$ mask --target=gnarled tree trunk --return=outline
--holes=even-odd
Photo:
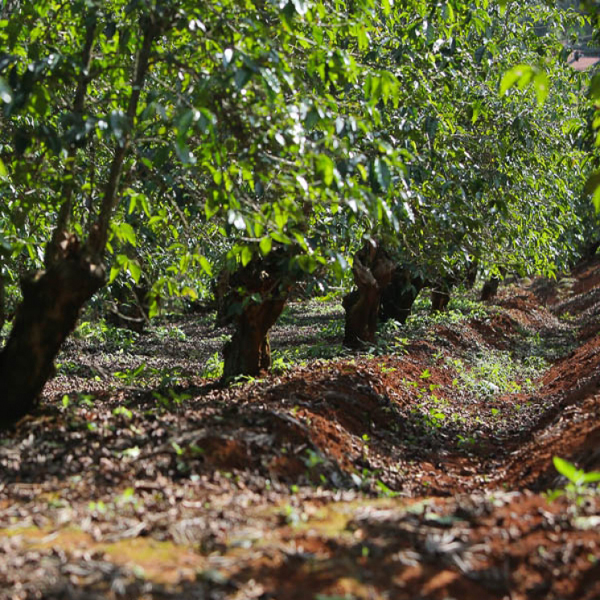
[[[242,375],[255,376],[271,367],[271,352],[268,331],[274,325],[281,313],[287,300],[287,293],[277,294],[274,298],[264,300],[260,303],[248,305],[236,321],[236,328],[231,340],[224,346],[224,369],[222,381],[225,383],[238,376]]]
[[[82,254],[77,241],[73,236],[65,247],[67,256],[64,260],[58,261],[47,270],[34,272],[24,277],[22,283],[23,300],[17,311],[10,336],[0,355],[0,380],[1,420],[5,424],[16,420],[31,410],[45,383],[54,371],[53,362],[63,342],[75,327],[81,308],[104,283],[105,275],[104,266],[91,264]]]
[[[497,294],[500,281],[500,279],[498,276],[494,276],[487,280],[484,284],[482,288],[480,299],[483,303],[491,300],[495,298]]]
[[[465,285],[466,289],[471,290],[474,286],[476,282],[479,268],[479,264],[477,259],[471,258],[467,264],[465,276]]]
[[[228,277],[228,290],[223,300],[216,299],[220,307],[220,323],[233,323],[235,328],[232,338],[224,347],[224,370],[221,382],[225,384],[237,376],[256,376],[271,367],[271,354],[268,331],[274,325],[284,308],[293,285],[301,273],[295,268],[290,268],[291,252],[284,250],[276,250],[263,258],[255,258],[247,265]]]
[[[396,265],[392,273],[390,283],[383,290],[381,297],[381,303],[379,316],[382,321],[393,319],[404,325],[411,312],[412,307],[421,290],[427,285],[425,278],[420,274],[415,274],[409,265]]]
[[[431,290],[431,302],[432,312],[441,312],[445,311],[449,303],[450,299],[451,286],[444,282],[442,282]]]
[[[97,221],[91,228],[85,244],[67,230],[73,209],[74,161],[68,160],[65,170],[62,200],[54,233],[46,248],[45,257],[45,270],[36,271],[22,279],[23,300],[17,311],[8,341],[0,354],[0,426],[12,423],[32,409],[44,385],[54,371],[53,362],[66,338],[74,329],[82,307],[105,282],[105,269],[102,259],[107,243],[112,214],[119,197],[118,191],[123,165],[131,144],[131,132],[129,128],[115,148],[103,194]],[[126,115],[129,123],[133,125],[148,68],[152,45],[162,26],[157,16],[149,15],[142,23],[143,39],[137,58]],[[79,77],[73,105],[74,113],[82,113],[88,82],[88,72],[94,40],[97,33],[97,21],[91,11],[84,20],[86,31]],[[74,159],[76,153],[73,146],[69,151],[70,159]]]
[[[463,280],[464,282],[468,274],[467,270],[462,272],[458,271],[441,277],[432,285],[431,298],[432,308],[432,312],[442,312],[446,310],[450,301],[452,289]]]
[[[366,343],[374,343],[382,291],[387,287],[391,280],[394,264],[385,251],[378,243],[371,243],[367,242],[363,248],[354,255],[353,274],[357,289],[345,296],[343,300],[343,306],[346,312],[344,345],[351,348],[360,348]]]

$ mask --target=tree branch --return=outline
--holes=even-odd
[[[159,25],[153,16],[149,16],[143,24],[144,37],[138,55],[131,95],[129,99],[126,115],[128,126],[123,138],[117,146],[110,168],[108,179],[105,187],[99,216],[90,233],[87,245],[88,254],[92,257],[99,260],[105,249],[108,239],[108,231],[113,211],[118,201],[118,190],[124,164],[131,142],[132,132],[140,96],[143,88],[149,65],[149,60],[154,40],[160,29]]]
[[[69,149],[63,176],[63,188],[62,192],[63,202],[59,210],[57,221],[51,238],[46,247],[44,259],[46,269],[57,263],[61,256],[60,244],[67,232],[67,227],[71,217],[73,192],[75,184],[75,161],[76,149],[74,144]],[[72,108],[73,112],[80,115],[83,113],[92,56],[92,49],[96,33],[97,19],[94,14],[88,13],[85,18],[86,35],[81,57],[81,69],[78,80]]]

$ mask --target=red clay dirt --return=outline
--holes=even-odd
[[[600,598],[600,497],[594,484],[565,490],[566,481],[552,465],[556,455],[588,472],[600,470],[600,292],[600,262],[580,266],[569,278],[503,287],[497,302],[469,317],[439,319],[422,328],[400,330],[392,352],[384,350],[309,363],[223,390],[197,375],[207,358],[193,355],[206,333],[189,320],[176,324],[186,340],[141,341],[127,353],[107,354],[105,363],[92,362],[101,349],[74,341],[61,360],[66,371],[48,385],[38,411],[0,438],[0,599],[116,598],[330,600],[338,599],[591,600]],[[298,325],[276,329],[272,347],[294,347]],[[125,377],[127,363],[136,368],[144,356],[148,385]],[[325,320],[307,331],[310,344],[324,337]],[[341,341],[328,329],[326,346]]]

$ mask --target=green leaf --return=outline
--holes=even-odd
[[[9,241],[0,232],[0,254],[8,254],[12,252],[13,251],[13,247]]]
[[[6,104],[12,103],[13,98],[13,93],[11,88],[4,79],[0,76],[0,100]]]
[[[568,479],[573,483],[577,483],[579,476],[579,472],[573,464],[559,457],[555,456],[553,459],[553,463],[557,471],[562,475]]]
[[[234,77],[234,81],[237,89],[242,90],[250,80],[253,75],[253,71],[249,69],[245,66],[243,66],[236,70]]]
[[[181,291],[182,296],[190,298],[190,300],[194,301],[198,299],[198,293],[194,289],[189,286],[184,286]]]
[[[158,296],[153,294],[150,299],[150,303],[148,313],[148,318],[151,319],[159,315],[160,311],[160,307],[158,301]]]
[[[114,281],[121,271],[121,266],[119,265],[113,265],[111,268],[109,277],[108,284],[110,284]]]
[[[325,185],[329,187],[332,183],[334,178],[334,164],[332,160],[328,156],[321,154],[317,158],[316,170],[322,178]]]
[[[126,223],[122,223],[117,227],[121,238],[122,239],[128,242],[135,247],[137,244],[136,236],[135,232],[133,228],[130,224]]]
[[[500,94],[501,96],[505,95],[508,90],[516,84],[518,84],[521,89],[528,83],[529,83],[533,75],[533,69],[530,65],[520,64],[508,70],[503,76],[500,85]]]
[[[241,260],[242,266],[246,266],[252,259],[252,251],[248,246],[244,246],[241,250]]]
[[[206,218],[209,219],[218,213],[220,209],[220,205],[216,203],[209,199],[207,199],[204,207]]]
[[[600,472],[594,471],[590,472],[585,472],[583,475],[583,479],[582,477],[583,483],[589,484],[590,483],[600,482]]]
[[[589,176],[585,183],[584,190],[584,194],[590,195],[594,193],[596,189],[600,186],[600,171],[596,171]]]
[[[308,273],[312,273],[318,268],[319,264],[314,255],[306,255],[305,254],[298,256],[296,260],[298,264],[302,270]]]
[[[194,115],[196,111],[191,109],[188,109],[182,113],[176,124],[177,130],[177,134],[179,139],[183,139],[187,134],[191,124],[194,120]]]
[[[384,159],[377,158],[374,162],[374,172],[378,183],[380,187],[383,191],[387,191],[390,185],[391,179],[391,174],[388,165]]]
[[[142,271],[141,267],[137,261],[131,260],[128,264],[128,270],[136,284],[139,282],[141,275]]]
[[[265,68],[261,70],[261,74],[269,89],[273,94],[279,94],[281,91],[281,85],[277,77],[271,69]]]
[[[206,258],[205,256],[201,255],[198,256],[198,261],[201,267],[206,274],[210,277],[212,277],[212,271],[211,266],[209,262]]]
[[[600,74],[595,74],[592,78],[590,82],[589,91],[589,95],[592,100],[596,100],[600,99]]]
[[[272,239],[268,236],[264,236],[261,240],[259,244],[259,248],[264,257],[265,256],[271,251],[272,245]]]
[[[533,86],[536,94],[538,105],[542,105],[545,102],[549,92],[549,82],[547,73],[543,69],[534,74],[533,81]]]
[[[600,213],[600,183],[594,190],[592,198],[592,200],[596,213]]]

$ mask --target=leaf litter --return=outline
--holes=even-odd
[[[505,286],[495,304],[461,319],[432,320],[396,331],[382,346],[364,354],[341,354],[341,308],[294,302],[272,336],[278,372],[222,390],[214,385],[215,356],[226,332],[193,314],[166,321],[156,333],[110,341],[82,335],[70,341],[36,411],[0,438],[0,598],[297,599],[555,599],[590,600],[600,597],[599,496],[593,485],[573,487],[554,468],[552,458],[557,455],[587,472],[600,470],[600,330],[599,261],[591,261],[557,283],[543,280]],[[304,360],[298,349],[317,358]]]

